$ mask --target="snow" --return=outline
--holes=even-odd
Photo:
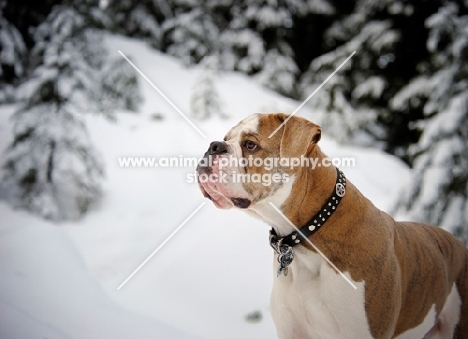
[[[3,17],[2,9],[0,9],[0,46],[2,46],[0,53],[0,75],[3,75],[3,69],[2,65],[7,65],[14,66],[15,73],[20,76],[23,72],[23,66],[21,61],[26,51],[26,47],[21,35],[17,29]]]
[[[0,338],[179,338],[275,338],[276,334],[269,312],[269,296],[273,278],[272,251],[268,244],[268,226],[238,211],[217,209],[201,195],[196,184],[187,182],[187,175],[194,173],[195,168],[119,168],[118,157],[159,157],[201,157],[211,141],[221,139],[230,128],[247,115],[274,107],[290,113],[301,103],[280,96],[259,86],[245,75],[221,72],[215,81],[228,118],[194,122],[208,137],[203,138],[147,83],[139,76],[143,100],[139,114],[120,112],[114,124],[100,116],[87,116],[90,139],[102,155],[106,168],[106,180],[103,187],[104,197],[100,205],[79,221],[57,224],[50,223],[0,204],[0,292]],[[327,130],[319,145],[330,157],[355,157],[356,168],[341,168],[350,180],[381,209],[389,210],[401,187],[409,179],[409,171],[400,161],[377,150],[340,145],[326,136]],[[113,36],[107,40],[111,54],[121,50],[184,112],[189,113],[191,88],[200,70],[184,68],[180,62],[150,49],[144,43]],[[203,202],[207,203],[122,289],[117,287]],[[11,137],[8,119],[15,107],[0,106],[0,149],[4,150]],[[245,316],[259,310],[264,318],[255,323],[246,321]],[[304,107],[297,114],[313,119],[314,113]],[[165,118],[161,121],[150,119],[157,112]]]
[[[254,5],[248,7],[245,15],[248,20],[251,20],[256,22],[261,30],[270,27],[282,27],[286,19],[290,18],[291,14],[284,8],[274,6],[274,7],[269,4],[264,4],[259,6],[254,4]]]
[[[5,338],[154,338],[157,336],[168,338],[190,338],[156,320],[136,315],[119,307],[107,297],[98,283],[88,272],[81,256],[65,231],[52,224],[46,223],[23,213],[13,212],[2,202],[0,209],[2,220],[0,243],[0,262],[2,273],[0,280],[0,337]]]
[[[256,76],[261,84],[281,93],[291,93],[294,91],[295,81],[295,74],[297,74],[299,70],[296,65],[291,55],[287,56],[282,55],[276,50],[271,50],[267,52],[264,61],[264,69]]]
[[[224,69],[238,69],[245,73],[252,72],[261,66],[265,52],[264,43],[258,32],[245,28],[243,29],[238,29],[234,31],[227,30],[220,34],[220,41],[222,41],[221,56],[222,54],[221,61]],[[237,55],[236,50],[242,50],[246,49],[246,56]]]
[[[378,99],[382,94],[386,86],[386,82],[380,77],[375,76],[371,76],[365,80],[361,83],[356,86],[352,93],[353,98],[357,98],[358,99],[367,96]]]

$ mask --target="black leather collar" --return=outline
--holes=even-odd
[[[336,182],[333,193],[322,207],[320,211],[305,225],[285,237],[279,238],[276,232],[273,228],[270,231],[270,246],[279,254],[278,259],[280,266],[278,270],[278,276],[282,273],[287,274],[287,266],[294,260],[294,254],[292,250],[294,246],[303,242],[313,234],[318,231],[336,210],[341,200],[344,196],[346,191],[346,179],[342,171],[336,168],[337,175],[336,178]]]

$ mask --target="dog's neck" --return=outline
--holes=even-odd
[[[274,228],[279,237],[283,237],[292,233],[296,230],[290,223],[294,224],[298,228],[300,228],[311,220],[322,208],[334,191],[336,182],[336,168],[332,166],[316,166],[315,168],[307,167],[302,167],[297,170],[287,183],[270,197],[259,203],[250,210],[253,215],[262,219]],[[351,201],[356,204],[355,209],[363,209],[365,206],[363,199],[366,199],[350,182],[340,205],[347,204]],[[330,227],[337,222],[339,218],[343,216],[342,209],[338,207],[328,221],[323,225],[322,229]],[[326,156],[316,145],[308,157],[318,159],[319,164]],[[279,214],[269,203],[273,203],[278,209],[282,211],[283,215]]]

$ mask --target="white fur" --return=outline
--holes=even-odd
[[[238,159],[242,158],[242,149],[240,143],[242,132],[258,132],[259,120],[259,114],[255,114],[248,117],[242,121],[230,131],[230,138],[226,142],[231,151],[225,155],[219,157],[234,157]],[[242,172],[239,166],[233,167],[228,166],[219,169],[220,174],[227,173],[226,180],[222,185],[218,185],[218,188],[221,192],[228,200],[232,197],[241,198],[251,198],[242,185],[236,182],[234,175]]]
[[[422,323],[417,326],[413,328],[408,330],[395,338],[397,339],[408,339],[423,338],[431,329],[434,325],[436,321],[437,314],[435,308],[435,303],[430,309],[428,313],[425,317]]]
[[[364,282],[353,282],[357,288],[356,290],[345,280],[318,254],[312,252],[299,245],[294,248],[295,258],[290,266],[288,275],[276,277],[278,265],[277,260],[277,255],[274,256],[274,280],[271,298],[271,310],[279,338],[295,339],[308,338],[341,339],[357,338],[361,339],[372,338],[369,328],[365,311]],[[280,208],[289,196],[296,178],[292,176],[287,182],[270,197],[252,206],[248,211],[273,226],[282,237],[295,230],[280,214],[273,210],[269,202]],[[344,274],[352,281],[350,274]]]
[[[396,338],[398,339],[411,339],[415,338],[434,339],[443,339],[452,338],[456,326],[459,320],[461,307],[461,300],[455,282],[452,287],[451,291],[446,300],[443,308],[436,321],[436,316],[435,305],[433,305],[422,323],[416,327],[405,332]]]
[[[258,132],[260,114],[253,114],[243,120],[230,131],[231,137],[227,142],[231,144],[239,144],[240,139],[242,132]]]
[[[274,277],[273,289],[271,297],[271,304],[272,314],[277,330],[279,338],[325,338],[342,339],[357,338],[361,339],[372,338],[369,328],[365,311],[364,282],[352,282],[358,287],[355,291],[319,254],[313,253],[299,245],[294,248],[295,258],[289,268],[289,272],[287,276]],[[274,268],[275,273],[278,264],[275,255]],[[349,279],[349,274],[345,273]]]
[[[429,337],[432,339],[441,338],[452,338],[455,328],[459,321],[462,303],[461,298],[458,292],[456,284],[454,282],[451,292],[448,297],[440,314],[438,320],[440,323],[440,332],[438,336]]]
[[[287,199],[290,196],[295,179],[295,176],[291,176],[273,195],[256,203],[255,205],[251,206],[247,212],[253,216],[259,218],[267,223],[271,226],[274,226],[279,236],[284,236],[293,232],[294,230],[290,224],[278,213],[277,213],[269,203],[271,202],[280,209],[283,204]]]

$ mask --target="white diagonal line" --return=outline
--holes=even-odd
[[[118,291],[148,262],[165,244],[183,227],[203,206],[206,202],[204,202],[193,212],[182,222],[180,226],[177,227],[166,240],[157,247],[150,256],[141,263],[134,271],[117,289]]]
[[[307,103],[324,85],[342,68],[353,56],[356,52],[355,50],[346,60],[341,63],[335,71],[326,78],[318,88],[314,90],[314,92],[307,97],[296,109],[293,113],[291,113],[285,121],[276,129],[272,132],[268,138],[271,138],[283,125],[287,123],[289,119],[293,117],[293,115]]]
[[[203,138],[207,138],[206,137],[192,122],[187,116],[183,114],[175,104],[157,87],[140,71],[140,69],[135,66],[124,54],[124,53],[119,50],[118,49],[119,54],[141,75],[165,100],[187,121]]]
[[[305,236],[285,215],[271,202],[268,203],[288,222],[305,240],[322,256],[324,260],[326,260],[333,268],[338,273],[355,289],[357,289],[357,288],[350,279],[343,274],[323,253],[312,243],[310,239]]]

